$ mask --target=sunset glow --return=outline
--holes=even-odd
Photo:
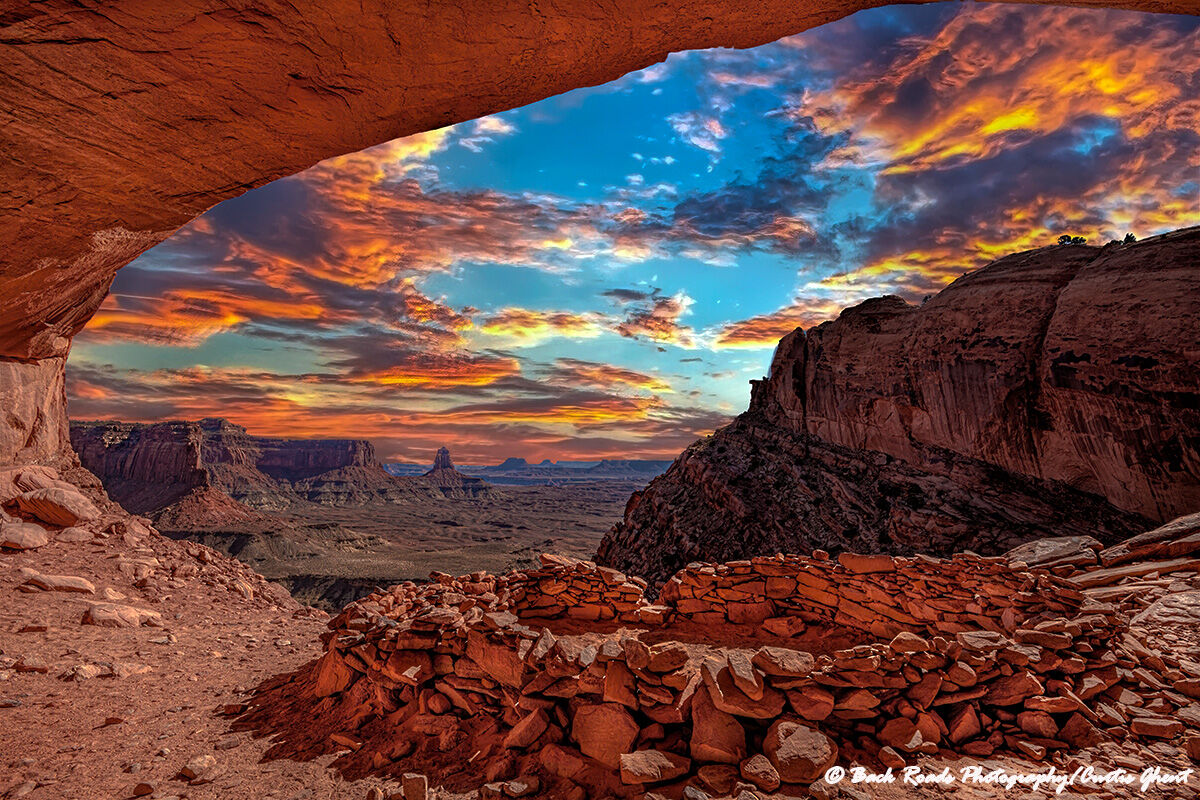
[[[789,331],[835,318],[843,308],[885,293],[918,303],[961,275],[1008,252],[1051,245],[1063,233],[1085,236],[1091,244],[1200,224],[1200,25],[1196,18],[1066,8],[951,3],[876,9],[757,49],[687,52],[617,81],[335,158],[217,206],[121,271],[99,313],[74,345],[68,375],[72,418],[143,421],[224,416],[261,435],[369,437],[387,459],[425,461],[443,443],[464,463],[527,459],[669,458],[746,407],[749,380],[765,374],[775,342]]]

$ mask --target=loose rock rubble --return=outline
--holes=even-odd
[[[1107,548],[1089,537],[1063,537],[1028,543],[1005,554],[1010,560],[1046,570],[1071,581],[1089,598],[1114,605],[1132,616],[1134,629],[1145,628],[1148,621],[1155,621],[1155,635],[1164,638],[1162,644],[1176,654],[1200,662],[1200,636],[1190,635],[1200,623],[1200,517],[1199,513],[1186,516]]]
[[[1200,664],[1150,650],[1131,633],[1128,616],[1116,606],[1089,598],[1077,585],[1044,569],[964,553],[948,559],[843,554],[835,560],[818,551],[811,557],[779,555],[722,564],[692,564],[674,576],[651,605],[640,581],[584,561],[544,555],[542,569],[503,575],[433,576],[430,585],[401,584],[352,604],[328,624],[325,656],[289,683],[274,687],[331,733],[324,745],[350,773],[398,777],[419,765],[438,782],[484,785],[483,796],[662,798],[793,797],[834,790],[819,780],[836,763],[898,768],[926,757],[1005,758],[1059,764],[1085,753],[1108,763],[1136,763],[1168,747],[1173,759],[1195,750],[1200,721]],[[264,729],[280,696],[265,692],[254,703],[246,719]]]

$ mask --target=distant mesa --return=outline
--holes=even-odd
[[[111,497],[131,512],[148,515],[172,530],[201,530],[270,519],[269,515],[309,503],[330,506],[358,505],[378,502],[405,503],[435,500],[446,494],[438,484],[418,478],[400,479],[389,474],[382,466],[370,441],[355,439],[289,439],[251,436],[245,428],[221,418],[207,418],[196,421],[173,421],[149,424],[108,421],[71,423],[71,443],[83,466],[99,477]]]
[[[495,468],[498,470],[512,470],[525,468],[529,466],[526,459],[518,457],[508,457]]]
[[[533,464],[521,457],[508,457],[496,466],[470,466],[463,468],[474,475],[483,477],[496,484],[564,486],[570,484],[594,483],[598,481],[616,481],[643,485],[651,479],[663,473],[671,462],[663,460],[607,459],[600,461],[578,461],[545,459]]]
[[[624,459],[616,460],[604,459],[598,464],[588,469],[589,473],[611,476],[622,475],[653,477],[663,473],[672,462],[664,460],[638,460]]]
[[[477,497],[491,492],[491,487],[482,479],[465,475],[455,468],[448,448],[442,446],[436,453],[432,468],[422,476],[422,479],[432,485],[446,497],[455,498]]]

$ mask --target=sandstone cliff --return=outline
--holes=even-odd
[[[689,561],[821,549],[945,553],[967,548],[994,554],[1028,539],[1057,535],[1092,535],[1111,542],[1156,522],[1200,508],[1200,229],[1195,227],[1130,245],[1050,247],[1009,256],[960,279],[919,307],[892,296],[870,300],[807,332],[797,330],[780,341],[767,379],[754,384],[750,409],[731,425],[687,449],[666,474],[629,500],[624,520],[604,538],[597,557],[603,562],[660,582]]]
[[[222,419],[204,419],[197,422],[176,421],[153,424],[113,422],[72,422],[71,442],[84,466],[101,478],[110,496],[132,512],[168,516],[172,530],[226,524],[243,514],[253,516],[249,510],[278,511],[304,501],[329,505],[380,501],[398,502],[431,496],[431,489],[389,475],[378,462],[372,444],[362,440],[293,440],[250,436],[245,429]]]

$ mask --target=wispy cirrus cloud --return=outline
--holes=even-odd
[[[553,338],[594,338],[603,332],[603,316],[595,313],[578,313],[562,311],[541,311],[516,307],[508,307],[487,315],[480,320],[480,332],[499,337],[507,337],[519,344],[534,344]]]
[[[806,302],[798,299],[795,303],[772,312],[734,321],[721,326],[714,337],[714,347],[718,349],[737,348],[774,348],[781,338],[798,328],[809,328],[837,317],[845,305],[842,301],[826,299],[812,299]]]
[[[568,385],[580,385],[604,388],[609,388],[615,385],[657,393],[668,393],[673,391],[671,384],[666,380],[660,377],[613,365],[568,358],[560,358],[555,361],[554,368],[550,375],[551,380]]]

